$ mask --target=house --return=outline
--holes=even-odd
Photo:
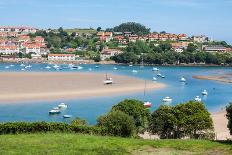
[[[219,46],[207,46],[203,48],[205,52],[227,52],[227,48],[223,46],[217,45]]]
[[[113,32],[98,32],[97,35],[99,37],[100,41],[103,41],[108,42],[113,39]]]
[[[169,38],[169,34],[159,34],[159,40],[162,41],[167,41]]]
[[[194,42],[205,43],[203,42],[208,42],[208,37],[204,35],[199,35],[201,36],[193,36],[192,38]]]
[[[27,35],[21,35],[18,37],[18,41],[21,42],[29,42],[30,41],[30,37]]]
[[[186,34],[180,34],[177,36],[179,41],[184,41],[188,40],[188,38]]]
[[[159,34],[157,33],[150,33],[148,36],[149,41],[155,41],[159,40]]]
[[[28,53],[41,54],[41,46],[37,44],[31,43],[27,43],[29,44],[25,44],[23,45],[25,53],[28,54]]]
[[[187,49],[187,48],[190,43],[191,42],[174,42],[176,43],[171,43],[173,49],[176,48],[180,48]]]
[[[64,51],[67,52],[71,53],[77,51],[73,48],[68,48]]]
[[[45,39],[44,38],[40,36],[36,36],[34,39],[34,40],[36,43],[40,43],[44,45],[45,45]]]
[[[145,42],[149,39],[148,38],[147,36],[142,36],[138,37],[138,40],[141,41]]]
[[[177,41],[178,40],[178,36],[175,34],[169,34],[168,38],[169,36],[169,40],[173,41]]]
[[[130,37],[128,36],[132,35],[132,32],[124,32],[124,36]]]
[[[15,54],[19,53],[19,48],[16,46],[9,46],[5,45],[7,46],[0,46],[0,53],[5,54]]]
[[[111,58],[113,56],[117,55],[121,53],[123,53],[123,51],[116,49],[103,49],[100,53],[101,60],[105,60]]]
[[[75,61],[75,54],[48,54],[48,60],[53,61]]]
[[[138,39],[139,38],[138,35],[130,35],[129,38],[129,42],[136,42]]]

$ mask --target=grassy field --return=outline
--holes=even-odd
[[[88,33],[92,34],[96,33],[96,30],[92,29],[80,29],[77,28],[73,29],[65,29],[66,32],[70,34],[73,32],[80,33]]]
[[[88,135],[68,134],[64,134],[58,133],[54,134],[33,134],[11,135],[0,135],[0,155],[6,155],[16,154],[23,155],[32,154],[36,155],[55,154],[63,154],[67,155],[71,154],[102,154],[106,155],[111,154],[150,154],[163,154],[161,155],[170,154],[182,154],[186,155],[191,154],[216,154],[220,155],[227,154],[232,154],[232,143],[227,143],[198,140],[147,140],[131,139],[111,137],[92,136]]]

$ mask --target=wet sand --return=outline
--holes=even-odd
[[[145,90],[144,89],[144,80],[139,79],[125,76],[113,75],[108,76],[113,78],[114,84],[112,85],[104,85],[103,82],[105,78],[105,74],[101,73],[56,73],[34,72],[27,73],[11,72],[7,73],[3,72],[5,73],[0,73],[0,103],[12,103],[26,101],[49,100],[54,100],[67,99],[87,97],[102,96],[111,95],[128,94]],[[159,89],[165,87],[165,85],[160,83],[154,83],[151,81],[147,81],[147,90],[154,89]]]
[[[228,75],[224,75],[222,76],[193,76],[193,78],[198,79],[206,80],[210,80],[222,82],[227,83],[232,83],[232,80],[231,80],[227,78],[231,78],[232,76]]]

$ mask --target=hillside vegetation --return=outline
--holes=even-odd
[[[170,154],[211,154],[226,155],[232,154],[232,147],[231,143],[227,142],[217,142],[201,140],[146,140],[126,138],[112,137],[94,136],[88,135],[53,133],[48,133],[46,134],[30,134],[8,135],[0,135],[0,154],[8,155],[11,154],[76,154],[163,154],[161,155]]]

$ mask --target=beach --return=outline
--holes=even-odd
[[[56,100],[78,98],[87,97],[104,96],[115,95],[128,94],[143,91],[144,89],[144,80],[139,79],[131,77],[118,75],[107,75],[113,78],[114,84],[110,85],[104,85],[103,82],[107,76],[103,73],[68,73],[34,72],[27,73],[17,72],[4,72],[0,74],[0,83],[1,87],[0,92],[0,103],[12,103],[26,101],[51,100]],[[147,81],[146,86],[147,90],[164,88],[166,86],[161,83],[155,83],[151,81]]]
[[[193,76],[193,78],[197,79],[206,80],[210,80],[217,81],[225,83],[232,83],[231,77],[232,77],[231,75],[227,74],[228,75],[218,76]]]

